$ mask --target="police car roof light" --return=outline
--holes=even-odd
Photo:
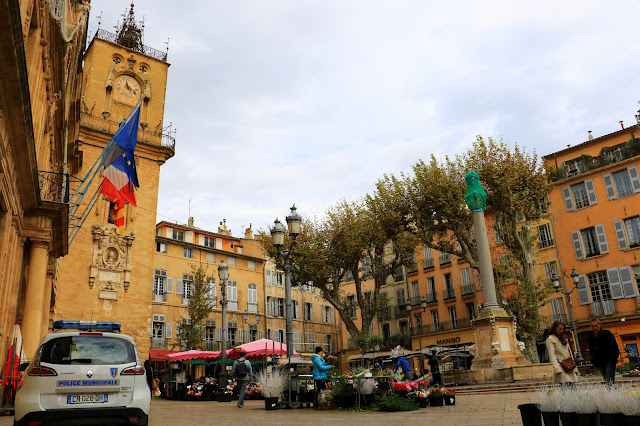
[[[116,322],[94,321],[70,321],[60,320],[53,322],[53,327],[52,327],[54,331],[65,329],[72,329],[86,331],[121,331],[121,324]]]

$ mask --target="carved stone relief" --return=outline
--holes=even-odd
[[[89,285],[92,289],[97,282],[100,291],[99,298],[117,300],[117,292],[123,290],[128,291],[131,273],[131,247],[135,237],[135,230],[124,235],[120,234],[115,226],[110,224],[101,225],[97,224],[92,227],[93,242],[92,259],[90,271]]]

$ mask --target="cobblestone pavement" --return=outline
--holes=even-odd
[[[221,424],[259,424],[282,425],[292,424],[299,425],[328,425],[339,422],[350,425],[381,425],[385,424],[404,425],[429,424],[474,426],[489,425],[522,425],[522,420],[517,405],[535,401],[537,395],[532,392],[515,392],[513,393],[481,393],[469,395],[458,395],[455,406],[431,407],[416,411],[392,413],[372,412],[324,411],[306,408],[298,409],[284,409],[269,411],[264,410],[264,401],[245,401],[245,408],[239,409],[235,403],[169,401],[162,399],[153,399],[150,412],[150,425],[182,424],[191,426]],[[13,417],[0,417],[0,425],[12,425]]]

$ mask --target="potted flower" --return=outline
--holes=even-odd
[[[417,390],[409,394],[414,398],[414,401],[418,404],[420,408],[427,408],[427,407],[429,403],[429,398],[431,393],[429,390],[423,389],[425,390]]]
[[[445,397],[444,399],[445,405],[455,405],[456,396],[456,392],[455,390],[451,388],[447,388],[444,392],[445,392]]]
[[[443,388],[440,388],[436,387],[434,388],[433,388],[429,397],[429,404],[432,406],[442,406],[444,405],[444,401],[445,393]]]
[[[538,390],[538,404],[545,426],[559,426],[559,413],[557,401],[560,388],[557,384],[552,386],[544,386]]]
[[[325,363],[329,365],[337,365],[338,363],[339,362],[337,357],[333,355],[328,355],[325,359]]]
[[[265,368],[256,374],[255,378],[260,387],[260,393],[265,397],[265,409],[270,410],[275,410],[279,408],[278,399],[285,389],[287,385],[287,377],[284,372],[278,369],[271,371]]]

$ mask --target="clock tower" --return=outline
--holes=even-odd
[[[81,112],[79,137],[73,149],[73,178],[70,184],[71,195],[76,190],[137,102],[141,100],[141,107],[135,157],[139,186],[136,192],[137,208],[126,204],[124,232],[120,232],[113,223],[111,202],[98,193],[92,205],[92,199],[103,179],[101,172],[94,179],[84,197],[76,193],[76,199],[82,199],[75,213],[72,200],[69,235],[70,245],[68,254],[60,260],[58,279],[55,292],[54,319],[114,321],[121,323],[123,332],[133,336],[143,359],[150,345],[153,264],[160,166],[175,154],[175,137],[164,125],[165,94],[168,70],[167,53],[143,45],[143,27],[136,21],[133,4],[116,33],[98,29],[85,53],[80,108]],[[87,214],[85,221],[77,220],[83,214]]]

